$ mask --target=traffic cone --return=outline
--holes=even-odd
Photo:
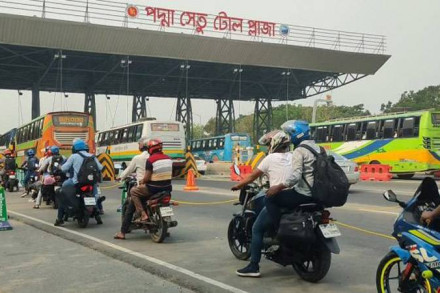
[[[188,172],[187,179],[187,183],[185,187],[184,188],[185,191],[192,191],[199,190],[198,186],[196,184],[196,180],[192,169],[189,169]]]
[[[3,187],[0,187],[0,231],[8,230],[12,230],[12,226],[9,224],[8,219],[7,211],[5,194],[4,189]]]

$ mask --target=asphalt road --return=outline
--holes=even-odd
[[[170,270],[184,271],[189,275],[194,274],[196,282],[191,288],[201,292],[206,291],[200,288],[224,289],[231,292],[292,292],[296,291],[311,292],[375,292],[375,276],[377,265],[382,257],[387,253],[389,246],[396,244],[390,237],[394,220],[400,210],[396,205],[386,202],[382,196],[382,192],[392,188],[402,200],[410,198],[421,181],[415,180],[406,181],[398,180],[390,182],[361,182],[352,186],[348,203],[344,207],[331,209],[332,215],[339,223],[339,227],[343,235],[338,239],[342,254],[333,256],[331,269],[325,279],[317,284],[310,284],[301,280],[290,267],[283,267],[263,259],[261,265],[262,278],[256,279],[240,278],[235,275],[235,270],[248,264],[234,258],[228,247],[226,235],[227,227],[232,215],[240,207],[234,207],[230,201],[238,196],[228,189],[234,184],[230,182],[198,180],[199,192],[182,192],[184,181],[176,181],[172,199],[191,204],[182,204],[174,208],[175,218],[179,223],[177,227],[170,230],[171,236],[162,244],[153,243],[147,234],[139,230],[127,235],[127,240],[123,241],[112,238],[120,226],[120,214],[115,211],[120,202],[120,190],[113,188],[106,189],[113,184],[103,184],[103,191],[107,197],[105,204],[106,213],[103,217],[104,225],[98,226],[92,221],[87,229],[79,229],[72,221],[64,225],[66,229],[50,228],[55,233],[65,237],[66,233],[80,233],[66,238],[80,239],[84,235],[90,239],[82,245],[90,246],[99,251],[114,246],[130,252],[131,256],[129,263],[138,258],[137,266],[148,256],[167,263],[163,265],[156,261],[155,267],[166,266]],[[49,227],[55,220],[56,212],[48,207],[44,207],[39,210],[32,209],[32,203],[20,198],[18,193],[7,194],[8,207],[11,216],[23,219],[24,214],[26,222],[38,222]],[[171,275],[164,274],[165,279]]]

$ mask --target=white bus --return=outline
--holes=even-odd
[[[138,147],[138,142],[141,137],[152,138],[160,138],[163,142],[164,153],[171,157],[175,164],[173,165],[177,168],[183,167],[185,162],[184,158],[185,154],[185,131],[182,123],[177,121],[168,121],[156,120],[153,118],[146,118],[146,119],[122,126],[116,127],[103,131],[99,131],[96,135],[96,154],[106,153],[110,155],[114,162],[121,164],[124,162],[128,164],[134,156],[140,153]]]

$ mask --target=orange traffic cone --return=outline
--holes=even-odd
[[[184,188],[185,191],[192,191],[199,190],[198,185],[197,187],[196,182],[194,174],[192,169],[189,169],[188,172],[187,179],[187,183],[185,187]]]

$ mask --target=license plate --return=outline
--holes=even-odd
[[[15,175],[11,175],[10,174],[9,179],[15,179],[17,177]]]
[[[162,207],[160,208],[160,212],[162,216],[162,217],[171,216],[173,216],[174,215],[172,207]]]
[[[336,225],[337,224],[320,224],[319,227],[322,233],[325,238],[331,238],[341,236],[341,233]]]
[[[87,206],[95,206],[96,204],[96,199],[93,197],[85,197],[84,200],[84,204]]]

